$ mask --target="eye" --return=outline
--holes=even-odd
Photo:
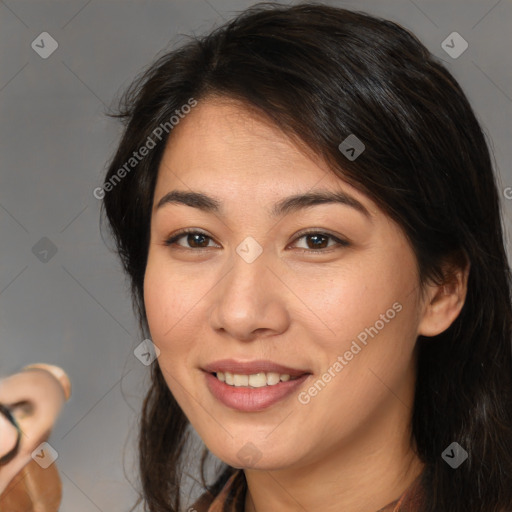
[[[164,245],[167,246],[177,245],[181,248],[190,249],[194,249],[196,248],[203,249],[208,247],[208,240],[212,240],[212,238],[202,232],[196,230],[190,229],[184,229],[166,240],[165,239]],[[177,241],[186,237],[187,243],[192,244],[187,247],[180,244],[176,244]]]
[[[332,249],[326,250],[326,248],[336,246],[343,246],[345,247],[351,244],[347,241],[339,238],[329,233],[316,231],[300,232],[300,236],[295,239],[295,242],[305,238],[307,247],[301,252],[308,253],[321,253],[332,252]],[[200,231],[192,229],[184,229],[164,241],[164,246],[177,246],[184,249],[205,249],[209,247],[209,241],[213,240],[210,236]],[[176,242],[185,237],[188,247]],[[324,245],[329,240],[336,242],[331,245]],[[312,241],[313,248],[309,247],[309,241]]]
[[[333,247],[335,248],[336,245],[345,247],[351,244],[347,241],[339,238],[329,233],[325,232],[313,231],[309,231],[300,233],[298,238],[295,239],[295,241],[305,239],[307,248],[302,252],[307,253],[327,253],[332,252]],[[329,240],[334,240],[335,244],[325,246],[325,242]],[[308,241],[312,241],[313,248],[310,250]],[[331,249],[325,250],[326,247],[330,247]]]

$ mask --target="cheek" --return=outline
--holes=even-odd
[[[184,388],[191,389],[189,366],[189,359],[192,355],[193,340],[192,317],[193,306],[198,300],[186,278],[182,283],[175,272],[171,272],[166,262],[154,257],[148,259],[144,281],[144,300],[147,319],[152,341],[160,350],[158,361],[163,376],[169,389],[184,411],[187,411],[187,398],[190,398]]]
[[[361,259],[357,261],[351,262],[327,272],[323,269],[313,270],[307,273],[294,275],[296,281],[295,288],[301,291],[297,295],[316,315],[311,315],[312,322],[321,320],[330,330],[337,342],[353,337],[361,330],[375,322],[398,299],[400,288],[404,286],[397,271],[392,272],[385,264]]]
[[[347,354],[348,363],[343,372],[344,376],[360,383],[363,387],[367,385],[368,368],[382,369],[386,374],[394,367],[399,373],[408,364],[417,334],[417,279],[413,258],[407,253],[382,253],[354,260],[343,268],[336,269],[328,279],[321,279],[320,272],[315,276],[310,273],[301,277],[304,291],[301,298],[317,315],[307,315],[310,320],[307,329],[312,331],[315,322],[324,327],[323,334],[315,341],[323,354],[322,362],[327,368],[336,362],[339,355]],[[324,324],[330,329],[327,335]]]
[[[186,325],[188,316],[204,291],[191,277],[189,273],[181,273],[177,270],[172,268],[166,258],[158,254],[154,256],[149,256],[144,279],[144,301],[149,327],[155,343],[165,343],[167,339],[172,339],[175,333]]]
[[[169,313],[173,310],[175,293],[166,284],[165,280],[158,279],[156,273],[154,273],[149,268],[146,272],[144,283],[144,298],[146,314],[153,341],[155,343],[160,346],[165,334],[172,326],[172,319]]]

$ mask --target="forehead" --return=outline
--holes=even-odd
[[[196,170],[200,166],[205,165],[209,168],[215,168],[217,172],[236,170],[247,175],[251,173],[256,174],[265,168],[272,169],[277,172],[284,167],[293,172],[295,168],[299,171],[306,166],[310,172],[315,166],[305,154],[274,124],[242,103],[227,99],[215,99],[200,100],[197,106],[173,129],[169,138],[164,159],[169,163],[179,164],[182,171]],[[326,170],[319,170],[322,176]]]
[[[169,137],[159,170],[154,202],[171,189],[198,190],[218,196],[246,201],[250,198],[260,205],[292,193],[302,193],[316,189],[348,192],[366,205],[369,211],[376,211],[376,206],[369,198],[334,174],[325,161],[303,145],[291,140],[279,127],[242,103],[223,98],[200,100],[197,106],[175,126]]]

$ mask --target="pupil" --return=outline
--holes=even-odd
[[[203,243],[206,238],[206,236],[205,235],[197,234],[192,234],[188,236],[188,242],[191,246],[195,246],[195,241],[194,239],[203,239]],[[191,238],[193,240],[194,240],[193,243],[190,243]],[[199,245],[201,245],[201,242],[199,242]]]
[[[321,244],[323,247],[323,244],[321,243],[319,244],[318,242],[320,238],[324,239],[324,242],[326,237],[322,235],[309,235],[309,238],[312,239],[316,239],[316,242],[314,242],[314,247],[312,248],[319,248]]]
[[[188,234],[188,241],[189,245],[194,246],[203,246],[204,242],[205,242],[207,237],[205,235],[197,234]],[[314,248],[324,247],[326,238],[324,235],[309,235],[307,237],[310,241],[313,240],[313,244]],[[199,239],[199,241],[196,245],[196,243]]]

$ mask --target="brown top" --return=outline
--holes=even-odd
[[[245,491],[243,470],[239,469],[229,478],[219,494],[215,497],[208,492],[203,493],[197,501],[189,508],[190,512],[244,512],[245,500]],[[423,489],[421,485],[421,480],[422,474],[420,474],[403,494],[396,500],[375,512],[417,512],[421,503],[423,502]]]

